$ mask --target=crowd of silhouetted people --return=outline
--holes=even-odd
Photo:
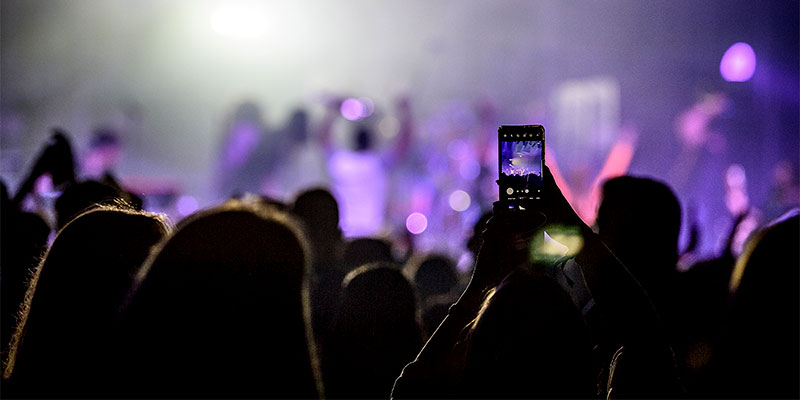
[[[327,187],[308,187],[287,202],[259,196],[233,198],[172,223],[165,216],[143,210],[142,200],[108,175],[91,181],[76,178],[68,137],[60,132],[52,137],[24,180],[14,191],[2,184],[1,246],[3,398],[43,398],[390,398],[797,398],[800,384],[799,358],[800,213],[793,207],[755,231],[738,257],[731,249],[734,233],[744,215],[731,217],[731,237],[722,253],[680,272],[678,239],[682,213],[678,196],[664,183],[644,177],[622,176],[604,182],[595,227],[587,226],[566,200],[548,167],[543,172],[543,199],[512,211],[499,201],[480,218],[464,246],[475,257],[472,273],[464,277],[448,255],[398,251],[390,239],[378,237],[347,238],[342,231],[340,205]],[[46,173],[64,190],[54,204],[54,224],[22,207],[37,178]],[[554,256],[544,232],[571,231],[568,256]]]

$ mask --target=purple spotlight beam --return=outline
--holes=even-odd
[[[720,73],[725,80],[731,82],[745,82],[753,77],[756,67],[756,56],[754,51],[751,46],[743,42],[737,42],[730,47],[724,54],[720,63]]]

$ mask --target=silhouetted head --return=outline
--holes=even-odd
[[[282,201],[270,196],[260,194],[248,193],[237,193],[228,200],[233,204],[246,203],[252,203],[283,212],[288,211],[288,205]]]
[[[458,275],[454,261],[448,257],[443,255],[433,254],[425,257],[419,264],[414,273],[414,282],[419,292],[423,299],[431,296],[447,294],[453,290],[458,283]]]
[[[329,190],[322,188],[313,188],[304,191],[298,195],[294,201],[292,209],[293,213],[305,224],[307,232],[312,236],[326,236],[331,235],[336,236],[341,234],[339,228],[339,208],[336,200]]]
[[[731,278],[730,291],[739,299],[750,296],[756,301],[760,301],[771,294],[778,283],[775,278],[780,277],[779,281],[788,281],[788,287],[793,287],[797,290],[797,279],[791,279],[798,276],[800,269],[797,261],[800,256],[797,251],[798,247],[800,231],[797,226],[800,222],[800,209],[795,208],[761,230],[749,241],[745,250],[737,262]],[[786,295],[785,291],[780,291],[779,297]],[[787,300],[792,298],[788,295]]]
[[[340,270],[343,244],[341,229],[339,227],[339,210],[337,201],[326,188],[313,188],[304,191],[297,196],[293,203],[292,210],[301,222],[310,242],[313,253],[313,266],[316,271],[322,268],[329,269],[333,267]],[[340,282],[336,282],[337,287]]]
[[[38,258],[46,246],[48,237],[50,233],[50,228],[44,219],[37,214],[19,211],[13,208],[5,183],[0,179],[0,261],[2,278],[0,280],[3,286],[3,292],[7,292],[9,280],[21,283],[26,276],[27,269],[38,263]],[[7,299],[6,293],[2,293],[3,299]],[[4,332],[7,327],[3,327]]]
[[[105,377],[116,372],[107,358],[113,351],[112,334],[118,315],[118,311],[133,281],[132,277],[149,254],[150,250],[167,232],[165,220],[157,215],[118,208],[100,207],[83,213],[61,229],[36,271],[27,295],[21,322],[17,329],[12,350],[12,360],[6,371],[23,383],[21,387],[24,393],[61,397],[66,396],[102,392]]]
[[[28,280],[31,274],[47,247],[47,243],[50,232],[50,227],[39,215],[27,212],[19,212],[4,204],[0,221],[0,337],[3,354],[7,354],[7,348],[16,324],[18,310],[24,299]]]
[[[800,210],[794,209],[756,234],[749,242],[736,264],[730,286],[732,295],[727,327],[719,352],[714,354],[712,360],[722,371],[725,394],[755,398],[798,398],[797,378],[800,374],[800,344],[797,339],[800,334],[800,305],[797,300],[800,295]]]
[[[353,328],[352,334],[370,336],[381,332],[387,335],[391,334],[391,326],[416,323],[418,314],[416,295],[413,287],[406,277],[391,263],[372,263],[350,271],[343,281],[342,308],[336,324]]]
[[[47,223],[38,214],[26,212],[4,212],[0,224],[0,257],[2,269],[0,269],[0,282],[3,286],[2,298],[6,299],[11,286],[5,286],[12,284],[21,286],[27,277],[30,268],[38,264],[39,259],[46,248],[49,235],[51,231]]]
[[[361,267],[349,273],[344,280],[339,312],[335,319],[325,347],[326,390],[331,397],[361,397],[384,398],[389,396],[394,381],[406,364],[412,361],[422,347],[422,331],[418,321],[418,310],[415,292],[411,284],[400,271],[391,264],[377,263]]]
[[[468,349],[461,388],[465,395],[480,397],[523,398],[581,398],[593,396],[596,389],[596,375],[592,367],[592,349],[588,333],[578,309],[565,291],[550,278],[524,269],[518,269],[508,275],[494,291],[489,293],[470,331],[467,345]]]
[[[367,151],[372,149],[373,145],[373,135],[370,129],[363,125],[359,125],[355,130],[354,141],[354,149],[357,151]]]
[[[391,243],[384,239],[370,238],[358,238],[347,243],[344,253],[344,265],[350,269],[359,267],[369,263],[378,262],[382,262],[395,263],[392,253],[392,248]]]
[[[649,275],[661,275],[663,269],[673,270],[678,258],[678,238],[681,220],[681,211],[678,199],[666,184],[651,179],[628,176],[609,179],[602,187],[602,198],[597,217],[597,224],[600,237],[641,282],[647,286]]]
[[[133,354],[143,366],[140,372],[151,387],[142,387],[145,395],[231,396],[274,397],[316,397],[318,393],[315,377],[315,350],[310,330],[307,285],[308,258],[305,241],[296,225],[286,214],[258,205],[231,201],[222,206],[194,214],[181,221],[175,234],[161,244],[159,250],[142,269],[126,318],[132,333],[142,344],[141,354]],[[150,357],[157,359],[157,365],[150,366]]]
[[[70,185],[55,202],[55,207],[57,223],[57,228],[62,228],[77,215],[91,207],[97,205],[111,205],[124,203],[125,195],[117,189],[111,186],[95,181],[90,180]]]

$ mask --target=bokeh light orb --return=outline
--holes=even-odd
[[[725,80],[731,82],[745,82],[753,77],[756,67],[756,56],[754,51],[751,46],[743,42],[739,42],[732,45],[724,54],[720,63],[720,73]]]
[[[471,199],[468,193],[462,190],[454,190],[450,195],[448,200],[450,207],[454,210],[458,212],[462,212],[468,209],[471,203]]]
[[[387,116],[382,118],[378,125],[378,131],[383,138],[387,139],[391,139],[395,137],[399,132],[400,128],[400,124],[398,119],[392,116]]]
[[[353,98],[348,98],[342,102],[340,107],[340,111],[343,117],[348,120],[354,121],[361,119],[366,113],[366,107],[362,102],[357,99]]]
[[[406,223],[406,227],[410,233],[415,234],[420,234],[424,232],[427,228],[428,223],[427,218],[423,213],[415,212],[410,214],[407,218]]]

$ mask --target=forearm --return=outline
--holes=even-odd
[[[451,394],[451,385],[460,370],[460,366],[454,362],[453,353],[454,348],[467,328],[477,315],[483,296],[482,290],[475,289],[473,285],[466,290],[461,297],[450,309],[447,315],[426,343],[414,361],[405,367],[400,377],[396,380],[392,394],[392,398],[408,398],[421,397],[425,398],[446,397]]]

